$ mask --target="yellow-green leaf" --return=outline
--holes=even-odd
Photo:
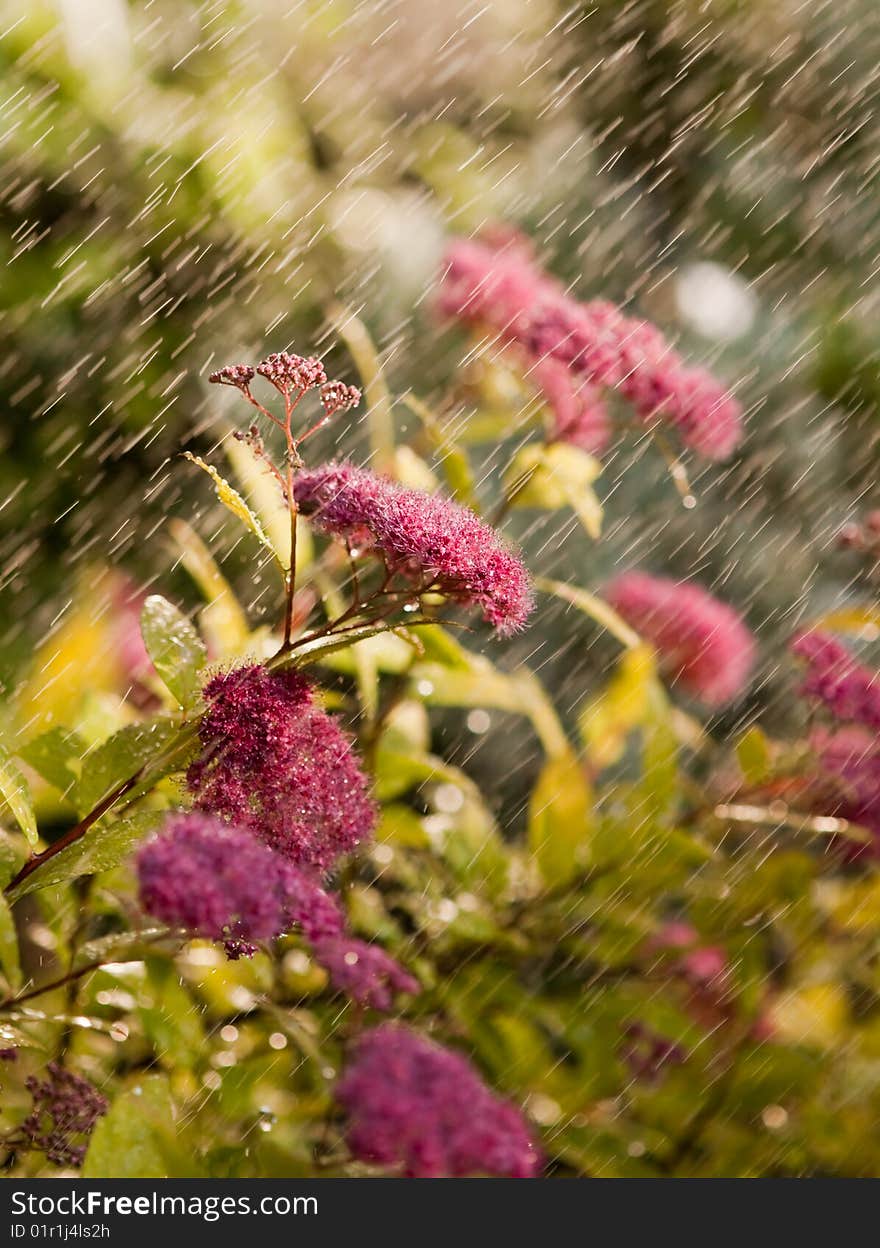
[[[170,529],[179,550],[182,564],[201,592],[207,604],[201,613],[200,622],[204,634],[218,655],[238,654],[248,644],[249,632],[246,616],[228,582],[221,572],[207,547],[195,531],[183,520],[175,519],[170,522]]]
[[[22,975],[19,955],[18,940],[14,919],[8,902],[5,896],[0,892],[0,965],[8,983],[13,992],[18,992],[22,983]]]
[[[528,817],[528,834],[529,846],[544,880],[550,887],[560,887],[569,883],[578,871],[589,864],[591,842],[595,828],[595,817],[592,791],[581,766],[573,752],[550,757],[544,765],[530,798]]]
[[[257,517],[242,497],[216,469],[198,456],[186,451],[183,455],[211,477],[219,500],[250,529],[260,542],[272,555],[285,576],[288,569],[282,562],[274,545]]]
[[[200,694],[199,674],[207,661],[206,648],[192,625],[175,606],[159,595],[151,595],[146,599],[141,614],[141,630],[145,646],[160,677],[181,706],[187,708],[196,702]]]
[[[756,785],[763,783],[769,776],[771,768],[771,760],[769,743],[764,733],[757,725],[753,725],[745,732],[736,745],[736,752],[739,765],[744,777],[749,784]]]
[[[579,448],[563,443],[544,444],[528,443],[515,454],[504,476],[506,494],[513,506],[557,509],[568,506],[574,510],[586,531],[595,541],[600,535],[604,510],[591,486],[601,472],[601,464],[595,458]]]
[[[30,790],[26,780],[6,750],[0,745],[0,794],[30,843],[36,845],[38,833]]]

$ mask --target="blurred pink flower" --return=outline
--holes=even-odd
[[[634,571],[622,574],[605,587],[604,596],[627,623],[657,650],[664,668],[684,689],[710,706],[722,705],[743,692],[754,664],[756,651],[754,639],[737,612],[695,584],[660,578]]]

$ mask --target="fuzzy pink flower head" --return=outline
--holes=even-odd
[[[335,988],[351,997],[357,1004],[388,1013],[393,1007],[395,993],[414,995],[420,993],[420,984],[378,945],[366,943],[345,935],[334,936],[313,942],[314,954],[319,963],[328,971],[331,982]]]
[[[797,637],[791,645],[792,653],[805,663],[805,674],[798,691],[800,696],[822,703],[837,720],[859,723],[876,730],[880,727],[880,674],[855,660],[846,648],[832,634],[819,630],[812,630]]]
[[[444,268],[437,304],[441,315],[469,323],[484,324],[505,335],[513,333],[516,324],[540,300],[556,292],[557,284],[533,262],[530,251],[516,235],[505,238],[476,240],[456,239],[450,245],[444,259]]]
[[[254,952],[251,942],[272,939],[298,924],[308,937],[327,938],[343,931],[343,918],[336,904],[315,882],[246,831],[197,811],[170,817],[161,833],[141,847],[136,862],[141,904],[146,912],[163,922],[205,938],[227,942],[234,957]]]
[[[479,607],[485,619],[504,635],[522,628],[533,606],[529,577],[520,558],[502,542],[498,535],[472,512],[440,496],[426,494],[345,463],[331,463],[299,475],[295,485],[296,503],[321,531],[340,537],[368,535],[373,548],[381,552],[389,569],[411,582],[417,591],[433,590],[461,603]]]
[[[305,357],[285,352],[271,354],[257,365],[256,372],[270,382],[280,393],[287,395],[292,391],[304,391],[321,386],[327,381],[326,373],[320,360],[314,357]]]
[[[408,1177],[461,1177],[477,1175],[531,1178],[540,1170],[541,1158],[520,1112],[511,1104],[492,1094],[467,1059],[430,1041],[402,1025],[386,1023],[361,1035],[355,1043],[354,1056],[336,1089],[336,1098],[347,1113],[347,1138],[353,1154],[362,1160],[397,1169]]]
[[[203,752],[188,768],[187,785],[199,808],[247,830],[295,864],[321,872],[329,871],[341,856],[369,839],[376,822],[376,809],[370,797],[368,780],[361,770],[349,736],[313,700],[310,682],[293,670],[272,672],[258,664],[225,672],[212,679],[205,688],[206,707],[199,729]]]
[[[666,671],[692,695],[710,706],[721,706],[744,691],[757,656],[754,639],[738,613],[695,584],[654,577],[640,572],[628,572],[613,580],[604,590],[605,598],[631,627],[655,648]]]
[[[29,1076],[25,1084],[32,1097],[32,1109],[21,1125],[21,1133],[28,1147],[43,1152],[49,1161],[59,1166],[81,1167],[85,1157],[88,1139],[98,1120],[108,1109],[108,1101],[87,1079],[66,1069],[55,1061],[47,1065],[45,1079]]]

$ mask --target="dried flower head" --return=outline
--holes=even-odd
[[[416,995],[420,990],[420,984],[380,947],[346,936],[340,935],[315,941],[313,946],[316,959],[328,972],[333,986],[350,997],[360,1005],[386,1012],[392,1010],[394,994],[401,993]]]
[[[822,703],[837,720],[858,723],[873,729],[880,728],[880,674],[855,660],[846,648],[832,634],[819,630],[812,630],[797,637],[791,646],[792,652],[805,663],[805,673],[798,692],[802,696]]]
[[[336,903],[310,878],[259,841],[252,833],[197,811],[170,817],[161,833],[146,843],[136,856],[141,903],[145,911],[161,921],[203,937],[224,942],[233,956],[254,952],[252,942],[271,939],[298,924],[308,937],[322,939],[342,933],[343,919]]]
[[[255,375],[255,371],[253,367],[243,364],[225,366],[209,375],[209,383],[228,385],[243,391],[247,390]]]
[[[690,693],[710,706],[722,705],[741,693],[745,688],[755,660],[755,641],[738,613],[695,584],[654,577],[640,572],[622,574],[605,587],[604,596],[628,624],[655,647],[668,674]]]
[[[316,357],[305,357],[285,352],[271,354],[256,366],[256,372],[271,383],[281,394],[288,395],[293,391],[303,392],[323,385],[327,380],[323,364]]]
[[[336,1097],[347,1113],[347,1138],[353,1154],[362,1160],[398,1169],[408,1177],[461,1177],[472,1175],[535,1177],[542,1161],[521,1115],[513,1105],[496,1097],[485,1085],[472,1065],[462,1056],[435,1044],[402,1025],[387,1023],[362,1034],[355,1043],[354,1057],[336,1088]]]
[[[481,608],[484,618],[502,633],[511,633],[522,627],[533,606],[528,575],[520,559],[505,545],[496,533],[472,512],[440,496],[425,494],[346,463],[331,463],[300,475],[295,486],[296,503],[320,530],[341,537],[368,538],[374,549],[380,551],[389,570],[404,577],[419,592],[434,590],[454,600]]]
[[[203,753],[188,769],[186,781],[198,807],[249,831],[292,862],[321,871],[328,871],[340,857],[370,837],[377,817],[367,780],[360,768],[349,736],[320,708],[313,704],[310,682],[293,670],[272,672],[258,664],[234,669],[214,677],[205,689],[207,707],[199,727]]]
[[[32,1109],[21,1125],[21,1133],[28,1146],[44,1153],[49,1161],[59,1166],[80,1167],[84,1160],[89,1136],[98,1120],[107,1111],[108,1101],[86,1078],[65,1069],[55,1061],[47,1066],[44,1080],[31,1075],[25,1082],[32,1097]]]
[[[357,387],[348,385],[340,381],[335,380],[327,382],[321,386],[320,397],[328,418],[333,415],[347,411],[358,405],[361,399],[361,392]]]

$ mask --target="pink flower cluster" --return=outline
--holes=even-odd
[[[666,672],[688,692],[710,706],[722,705],[741,693],[745,688],[755,660],[756,649],[754,640],[739,614],[695,584],[654,577],[640,572],[629,572],[618,577],[605,587],[604,596],[627,623],[656,649]]]
[[[199,729],[203,752],[187,771],[187,784],[198,808],[254,833],[263,842],[294,863],[321,872],[329,871],[340,857],[370,838],[377,817],[367,778],[360,769],[350,738],[313,700],[312,686],[294,670],[272,672],[260,665],[250,665],[219,674],[205,686],[206,707]]]
[[[805,672],[799,691],[801,696],[822,703],[837,720],[859,723],[873,729],[880,728],[880,675],[854,659],[844,645],[829,633],[819,630],[813,630],[798,636],[792,644],[792,652],[805,663]]]
[[[613,388],[629,401],[641,421],[650,426],[660,423],[673,427],[686,445],[710,460],[727,459],[743,436],[741,407],[728,390],[703,369],[689,368],[654,325],[626,315],[606,301],[577,302],[536,264],[525,241],[516,235],[499,241],[455,240],[448,251],[438,301],[443,315],[490,327],[503,343],[517,349],[529,374],[545,396],[555,416],[554,437],[599,453],[607,443],[610,426],[598,391]]]
[[[49,1161],[59,1166],[80,1167],[84,1161],[88,1139],[97,1122],[107,1111],[108,1101],[87,1079],[63,1068],[58,1062],[49,1062],[44,1080],[31,1075],[25,1082],[32,1099],[32,1109],[21,1125],[21,1133],[28,1147],[44,1152]]]
[[[362,1034],[356,1042],[353,1059],[336,1088],[336,1097],[347,1113],[347,1138],[353,1154],[362,1160],[397,1169],[409,1177],[460,1177],[478,1175],[534,1178],[542,1161],[520,1113],[512,1105],[493,1095],[467,1059],[435,1044],[403,1026],[388,1023]]]
[[[806,666],[798,692],[801,696],[825,707],[842,726],[832,730],[818,729],[811,735],[810,742],[816,756],[819,771],[814,785],[816,800],[820,809],[851,821],[873,833],[876,837],[870,849],[874,856],[880,855],[880,748],[875,735],[880,724],[880,674],[854,659],[845,646],[827,632],[813,630],[796,637],[791,650]],[[850,858],[865,852],[865,848],[848,843],[841,846]]]
[[[395,993],[415,995],[420,991],[420,984],[378,945],[366,943],[346,935],[335,934],[314,942],[313,949],[316,959],[327,971],[334,987],[362,1006],[386,1012],[391,1010]]]
[[[433,589],[456,601],[481,608],[484,618],[500,632],[509,634],[522,627],[533,606],[529,577],[519,557],[505,545],[496,533],[472,512],[443,497],[425,494],[346,463],[331,463],[299,475],[294,488],[297,505],[324,532],[379,550],[390,572],[400,575],[419,592]]]
[[[251,832],[197,811],[170,816],[162,832],[142,846],[136,860],[140,900],[144,911],[172,927],[222,943],[231,960],[257,952],[253,942],[268,941],[297,927],[312,947],[316,960],[327,970],[333,986],[363,1006],[383,1011],[391,1010],[395,993],[417,994],[420,984],[381,948],[355,939],[346,934],[344,915],[337,901],[321,887],[315,878],[260,842]]]
[[[237,955],[253,953],[253,942],[270,940],[298,925],[309,939],[326,939],[341,934],[345,923],[335,901],[299,869],[260,842],[252,833],[197,811],[170,817],[162,833],[146,843],[139,851],[136,864],[143,910],[170,926],[183,928],[202,937],[226,943],[230,953]]]

